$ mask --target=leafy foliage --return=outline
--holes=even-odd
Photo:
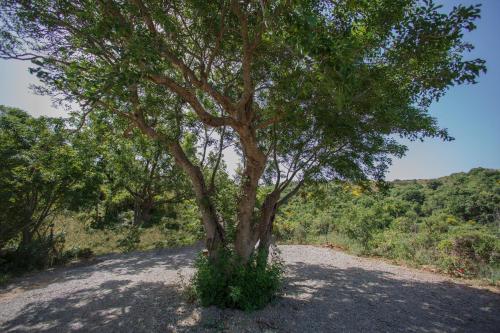
[[[130,252],[136,249],[138,244],[140,243],[140,229],[136,227],[131,227],[127,232],[123,238],[119,239],[118,244],[118,245],[123,251],[124,252]]]
[[[42,117],[34,118],[21,110],[0,106],[0,227],[2,231],[0,235],[0,249],[10,241],[22,235],[24,243],[27,245],[35,235],[42,236],[46,233],[49,219],[53,217],[64,209],[83,209],[91,200],[97,191],[99,177],[96,173],[91,158],[77,146],[69,143],[69,133],[66,128],[63,120]]]
[[[192,280],[194,290],[198,298],[203,306],[215,305],[221,307],[237,308],[248,311],[259,309],[263,307],[279,293],[282,284],[283,272],[283,265],[278,257],[274,257],[270,264],[266,264],[267,256],[260,253],[252,257],[248,262],[243,264],[237,256],[232,251],[224,250],[221,253],[219,258],[215,261],[202,254],[198,258],[195,264],[197,270]]]
[[[309,180],[343,179],[357,181],[382,178],[392,156],[402,156],[406,148],[394,139],[399,136],[414,139],[433,137],[452,139],[428,112],[429,103],[441,98],[452,85],[473,82],[486,69],[483,59],[467,59],[467,53],[474,47],[464,40],[464,34],[474,29],[480,14],[480,6],[456,6],[447,14],[431,0],[337,1],[333,4],[324,0],[289,1],[177,1],[167,2],[147,1],[94,3],[86,1],[35,1],[5,0],[0,3],[4,12],[0,24],[0,56],[9,59],[31,60],[35,67],[31,70],[45,84],[39,90],[66,102],[80,103],[83,119],[91,112],[105,113],[113,126],[135,128],[167,149],[177,165],[189,178],[200,210],[212,253],[225,243],[224,224],[235,230],[234,247],[242,257],[249,258],[258,240],[267,241],[271,220],[282,194],[297,192],[287,189],[291,183],[300,186]],[[241,158],[242,167],[231,206],[213,203],[221,197],[214,180],[221,163],[222,151],[232,145]],[[274,184],[275,188],[264,201],[256,199],[261,183]],[[225,208],[236,213],[226,221],[228,215],[217,211]]]
[[[26,244],[22,244],[16,251],[8,251],[1,256],[0,261],[2,261],[1,270],[3,272],[19,273],[32,270],[44,269],[66,261],[66,256],[63,250],[65,240],[63,234],[50,234],[50,235],[39,237]]]

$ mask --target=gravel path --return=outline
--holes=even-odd
[[[199,248],[191,247],[121,255],[117,254],[99,257],[85,265],[59,268],[20,279],[0,290],[0,332],[257,332],[495,332],[500,332],[500,294],[455,283],[443,276],[389,264],[382,261],[357,257],[329,249],[310,246],[280,246],[287,268],[287,281],[284,295],[263,310],[251,313],[213,308],[202,308],[185,302],[179,285],[192,274],[192,262]]]

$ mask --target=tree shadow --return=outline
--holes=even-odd
[[[97,272],[101,274],[117,274],[123,276],[134,276],[154,270],[177,270],[191,266],[197,254],[203,247],[201,243],[193,246],[174,248],[167,248],[150,251],[126,253],[128,254],[116,253],[99,256],[70,265],[60,266],[43,271],[30,273],[20,277],[12,279],[9,284],[0,287],[0,297],[15,290],[30,290],[44,287],[56,283],[62,283],[74,280],[81,280],[89,278]]]
[[[496,293],[447,282],[422,282],[402,280],[387,272],[354,268],[341,269],[329,266],[308,264],[300,262],[286,266],[289,272],[284,296],[271,306],[274,315],[270,316],[266,313],[267,309],[259,311],[255,316],[280,332],[470,332],[500,332],[500,295]]]
[[[389,272],[352,267],[341,269],[331,265],[311,264],[300,262],[288,263],[284,294],[262,310],[250,313],[234,310],[200,307],[186,302],[176,280],[155,275],[160,273],[175,274],[179,271],[190,269],[197,248],[131,254],[126,256],[109,256],[107,260],[90,267],[94,271],[99,264],[100,270],[93,274],[106,274],[97,279],[88,272],[75,269],[60,281],[67,283],[50,285],[47,290],[36,290],[28,292],[28,296],[1,303],[0,332],[247,332],[474,332],[500,332],[500,294],[447,282],[425,282],[403,279]],[[50,291],[69,287],[64,293],[58,291],[56,297],[51,296]]]
[[[44,301],[40,300],[33,301],[25,306],[16,317],[0,324],[0,331],[5,332],[149,332],[186,332],[191,331],[202,322],[203,313],[194,306],[184,302],[182,294],[177,286],[154,282],[134,283],[129,280],[111,280],[90,288],[81,289],[63,296]]]

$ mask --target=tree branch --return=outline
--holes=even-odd
[[[178,84],[173,80],[167,76],[151,75],[150,79],[157,84],[163,85],[181,97],[191,106],[202,122],[209,126],[216,127],[220,127],[228,125],[231,126],[236,126],[236,123],[234,119],[230,117],[218,117],[211,114],[207,112],[200,102],[196,96],[194,92],[187,88],[183,87]]]
[[[305,182],[306,178],[305,176],[301,181],[299,181],[295,187],[282,198],[277,202],[277,207],[279,207],[282,205],[287,203],[289,199],[295,195],[299,190]]]
[[[215,166],[213,168],[208,191],[209,193],[213,193],[213,192],[215,188],[215,178],[217,171],[219,167],[222,156],[222,152],[224,147],[224,137],[226,129],[227,128],[223,126],[220,138],[220,142],[218,155]]]
[[[243,93],[240,99],[237,104],[237,108],[239,112],[245,111],[244,108],[248,103],[252,97],[253,93],[253,88],[251,75],[252,53],[252,48],[249,41],[248,20],[246,16],[241,9],[238,0],[232,0],[232,9],[237,17],[240,24],[240,33],[242,38],[243,44],[242,74],[243,76]]]

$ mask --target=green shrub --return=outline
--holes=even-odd
[[[8,283],[11,278],[11,274],[2,272],[1,270],[0,273],[0,286],[4,285],[4,284]]]
[[[369,248],[369,244],[374,235],[387,228],[392,221],[391,212],[392,207],[388,206],[390,205],[385,206],[374,198],[370,197],[361,197],[355,200],[357,206],[346,207],[339,212],[336,221],[336,225],[334,229],[357,241],[365,248],[363,252],[368,252]],[[355,207],[361,207],[358,209]]]
[[[2,256],[1,261],[1,271],[6,272],[11,272],[17,274],[32,270],[37,270],[46,268],[55,265],[60,264],[66,261],[63,251],[65,241],[64,234],[61,233],[57,234],[52,234],[35,238],[28,244],[21,244],[15,249],[7,250]]]
[[[90,258],[95,255],[91,248],[87,247],[82,248],[78,247],[74,247],[64,252],[64,257],[68,259],[66,260],[79,259],[86,259]]]
[[[139,228],[135,227],[130,227],[127,231],[123,238],[120,238],[117,242],[117,246],[124,252],[130,252],[136,250],[140,242],[140,239],[141,231]]]
[[[298,224],[294,230],[293,234],[293,238],[297,244],[305,244],[307,240],[308,233],[306,228],[307,227],[302,224]]]
[[[379,233],[375,235],[370,243],[370,249],[373,254],[399,260],[412,260],[415,254],[415,245],[414,238],[412,236],[396,230],[389,229],[384,232]]]
[[[462,226],[455,228],[447,237],[437,245],[441,255],[440,265],[445,271],[454,276],[467,277],[482,275],[486,272],[493,272],[495,267],[499,267],[500,240],[483,228],[471,226]]]
[[[195,266],[197,270],[192,281],[193,286],[198,299],[203,306],[215,305],[224,308],[235,308],[247,311],[255,310],[263,307],[271,301],[279,292],[281,288],[283,275],[283,263],[277,258],[273,258],[270,262],[266,262],[265,256],[261,254],[251,257],[248,263],[242,264],[231,250],[223,250],[220,254],[217,260],[212,260],[205,256],[200,255],[196,261]]]
[[[393,228],[404,233],[413,233],[417,232],[418,228],[418,217],[414,212],[410,212],[406,214],[408,215],[398,217],[393,220],[391,226],[391,228]]]
[[[79,259],[87,259],[92,257],[93,255],[94,257],[94,253],[91,248],[85,247],[87,248],[82,248],[77,250],[76,257]]]

